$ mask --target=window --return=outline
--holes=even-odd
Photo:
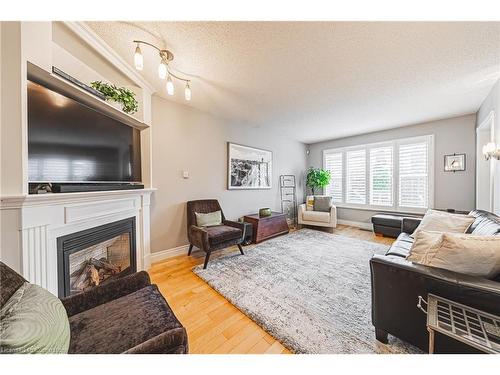
[[[325,194],[331,196],[332,196],[333,202],[339,203],[342,202],[343,180],[342,172],[343,160],[343,154],[340,152],[336,153],[325,154],[325,169],[329,170],[331,175],[331,182],[326,188]]]
[[[432,186],[433,172],[433,135],[363,145],[323,151],[323,167],[329,170],[332,178],[329,186],[325,187],[325,194],[331,195],[337,206],[355,208],[410,212],[422,212],[433,204],[433,190]]]
[[[399,145],[399,206],[403,207],[418,208],[424,208],[428,207],[428,192],[429,188],[428,163],[428,145],[425,141],[420,143],[406,144]]]
[[[386,206],[391,207],[393,204],[393,146],[386,146],[384,147],[370,148],[370,174],[369,178],[370,184],[370,205]]]
[[[350,151],[346,152],[346,202],[353,204],[366,204],[366,149]]]

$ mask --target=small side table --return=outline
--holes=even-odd
[[[261,217],[257,214],[248,215],[244,216],[244,221],[253,225],[253,236],[252,243],[259,243],[267,239],[280,235],[289,233],[289,229],[286,218],[286,214],[281,213],[277,212],[272,212],[271,216],[265,217]]]
[[[496,354],[500,353],[500,317],[429,293],[427,303],[420,295],[418,302],[417,307],[427,314],[427,329],[429,332],[429,354],[434,353],[434,340],[435,332],[438,332],[484,352]],[[423,309],[422,302],[427,305],[427,310]]]

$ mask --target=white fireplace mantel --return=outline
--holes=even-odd
[[[1,236],[0,259],[20,273],[29,281],[37,284],[58,295],[57,238],[66,235],[131,217],[136,218],[136,248],[137,270],[149,269],[150,263],[150,196],[155,189],[138,189],[132,190],[50,194],[1,197],[0,203],[1,219]]]

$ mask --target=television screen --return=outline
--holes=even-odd
[[[28,158],[29,182],[141,182],[140,137],[140,131],[91,108],[36,83],[28,81]]]

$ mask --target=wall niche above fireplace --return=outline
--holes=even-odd
[[[57,238],[58,262],[58,292],[60,298],[87,291],[98,285],[102,285],[115,279],[137,271],[136,258],[135,217],[125,219]]]

